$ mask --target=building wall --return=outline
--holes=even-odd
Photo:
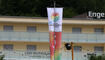
[[[36,26],[37,32],[48,32],[48,25],[46,24],[34,24],[22,23],[0,23],[0,31],[3,31],[3,26],[6,25],[13,25],[14,27],[14,31],[24,31],[24,33],[27,29],[27,26]]]
[[[99,46],[100,47],[104,47],[104,53],[105,51],[105,43],[73,43],[73,46],[81,46],[82,48],[82,52],[86,52],[84,53],[89,52],[94,52],[94,47]],[[63,43],[62,46],[63,48],[64,46],[63,51],[67,51],[64,44],[66,43]]]
[[[0,42],[0,50],[3,50],[3,45],[6,44],[13,44],[14,46],[14,50],[24,50],[22,51],[26,50],[26,45],[29,45],[27,44],[32,45],[36,45],[37,47],[38,52],[40,49],[40,51],[43,50],[48,51],[49,49],[49,43],[47,42]],[[27,28],[25,27],[30,26],[36,26],[37,32],[48,32],[48,24],[42,24],[34,23],[36,24],[32,23],[31,24],[29,23],[0,23],[0,31],[3,31],[3,26],[6,25],[13,25],[14,27],[14,31],[24,31],[25,32]],[[72,33],[72,28],[77,27],[78,28],[79,26],[82,30],[82,33],[94,33],[94,28],[103,28],[105,32],[105,25],[79,25],[73,24],[75,25],[71,24],[63,24],[63,32],[68,33]],[[105,47],[105,44],[94,44],[96,43],[92,44],[88,43],[89,44],[78,43],[80,44],[74,44],[74,46],[82,46],[82,51],[85,51],[83,52],[88,51],[89,51],[93,52],[94,50],[94,46],[104,46]],[[63,48],[61,49],[65,50],[64,45],[63,43],[62,46]],[[104,49],[105,52],[105,48]]]
[[[0,31],[3,31],[3,26],[6,25],[13,25],[14,27],[14,31],[26,31],[27,30],[27,26],[36,26],[37,32],[48,32],[48,24],[42,24],[34,23],[36,24],[32,23],[34,24],[26,23],[0,23]],[[63,24],[63,29],[62,27],[63,32],[68,33],[72,33],[72,28],[76,27],[75,28],[77,27],[78,29],[78,27],[82,29],[82,33],[94,33],[94,28],[103,28],[105,32],[105,25],[79,25],[73,24],[75,25],[69,24]]]
[[[7,42],[9,41],[5,42],[1,41],[0,44],[0,50],[3,50],[3,45],[6,44],[13,44],[14,47],[13,48],[14,51],[27,51],[27,47],[25,46],[30,45],[36,45],[36,49],[37,47],[36,51],[49,51],[49,43],[43,42]],[[101,44],[97,43],[74,43],[74,46],[81,46],[82,48],[82,52],[94,52],[94,47],[96,46],[100,46],[104,47],[104,53],[105,51],[105,43]],[[66,43],[62,43],[62,49],[60,50],[65,51],[66,51],[65,45],[64,44]]]
[[[10,41],[5,42],[1,41],[0,44],[0,50],[3,50],[3,45],[6,44],[13,44],[13,50],[16,51],[20,50],[23,51],[27,51],[27,47],[25,46],[30,45],[36,45],[36,51],[49,51],[49,43],[41,42],[8,42]]]
[[[94,33],[94,28],[103,28],[105,32],[105,26],[101,25],[77,25],[73,24],[75,25],[68,24],[64,24],[63,27],[63,32],[67,32],[68,34],[68,32],[72,33],[72,28],[81,28],[82,29],[82,33]]]
[[[104,44],[98,43],[77,43],[73,45],[76,46],[81,46],[82,48],[82,52],[94,52],[94,48],[95,46],[99,46],[104,47]]]

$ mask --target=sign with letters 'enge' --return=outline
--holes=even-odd
[[[94,12],[90,11],[88,12],[88,16],[89,18],[100,19],[105,19],[105,13],[101,12],[103,13],[98,12]]]

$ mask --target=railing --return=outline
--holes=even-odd
[[[31,59],[40,59],[45,60],[43,59],[48,60],[50,59],[50,52],[42,51],[44,52],[38,51],[0,51],[0,55],[4,55],[6,57],[3,59],[8,59],[6,60],[11,59],[16,59],[14,60],[18,59],[17,60],[23,59],[21,60],[26,59],[24,60],[28,59],[30,60]]]
[[[49,33],[47,32],[48,33],[40,32],[8,32],[0,31],[0,41],[26,41],[39,42],[49,42]],[[85,42],[90,43],[105,43],[105,34],[78,34],[66,33],[62,33],[62,41],[65,42],[82,42],[85,43],[83,42],[87,43]]]
[[[20,59],[25,60],[32,60],[30,59],[36,60],[34,59],[39,60],[50,60],[50,52],[42,51],[44,52],[38,51],[0,51],[0,55],[4,55],[5,56],[5,60],[6,58],[7,60],[10,59],[14,60],[12,59],[17,60],[15,59],[20,60],[22,60]],[[105,53],[91,53],[87,52],[89,53],[85,52],[74,52],[74,60],[88,60],[89,56],[92,54],[98,55],[102,55]],[[65,51],[67,52],[62,51],[61,60],[72,60],[72,56],[70,55],[72,55],[70,51]]]
[[[40,32],[42,33],[36,32],[0,32],[0,40],[7,41],[28,41],[41,42],[39,41],[44,42],[48,42],[49,40],[49,34],[48,33],[44,33]]]
[[[62,36],[63,36],[62,39],[63,41],[68,42],[80,42],[87,43],[85,42],[90,43],[105,43],[105,34],[73,34],[67,33],[63,33]]]

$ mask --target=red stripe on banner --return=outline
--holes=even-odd
[[[55,45],[55,60],[61,60],[61,42],[62,36],[62,32],[55,32],[55,42],[56,40]]]
[[[55,37],[56,35],[55,39],[56,43],[55,44],[55,49],[57,49],[61,48],[61,42],[62,36],[62,32],[55,32]]]
[[[49,32],[49,36],[50,42],[49,41],[50,45],[50,60],[54,60],[54,32]]]

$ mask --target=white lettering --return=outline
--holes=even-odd
[[[89,15],[87,16],[92,17],[92,13],[91,15],[92,11],[89,11],[88,13]]]
[[[95,17],[99,19],[102,17],[105,17],[105,13],[99,13],[98,11],[98,13],[90,11],[88,13],[89,18],[90,17]]]
[[[95,12],[93,12],[92,15],[94,17],[96,17],[97,16]]]
[[[97,13],[97,18],[101,19],[99,18],[101,18],[101,13]]]
[[[101,17],[105,17],[105,13],[101,13]]]

